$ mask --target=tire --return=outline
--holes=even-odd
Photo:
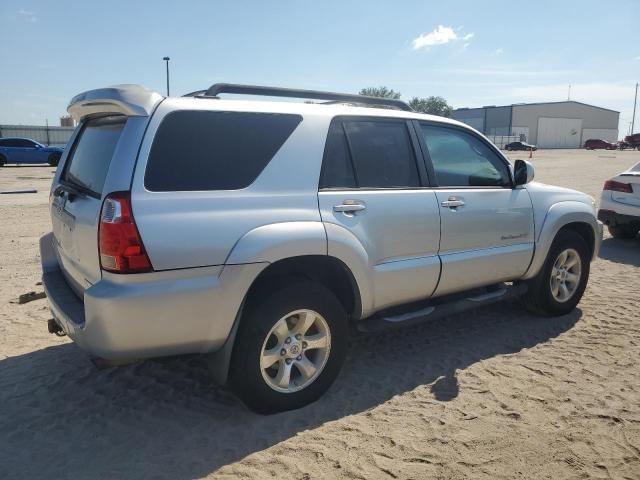
[[[333,293],[320,284],[303,279],[297,280],[269,290],[249,301],[242,316],[233,352],[229,375],[230,386],[239,398],[252,410],[264,414],[300,408],[318,399],[331,385],[337,376],[344,362],[347,349],[348,331],[347,317],[343,307]],[[293,337],[297,323],[307,312],[314,323],[302,337]],[[304,342],[304,338],[321,338],[324,330],[325,338],[328,331],[328,348],[311,348]],[[287,387],[278,391],[278,377],[287,367],[291,373],[290,382],[285,379],[281,383]],[[300,366],[304,363],[307,369],[310,362],[316,366],[315,373],[305,379]],[[278,335],[271,330],[282,324],[283,318],[286,325],[292,325]],[[262,363],[262,351],[273,352],[269,359]],[[262,369],[275,358],[273,366]]]
[[[633,239],[637,235],[638,229],[634,227],[627,225],[622,226],[608,226],[608,230],[612,237],[619,239]]]
[[[0,167],[1,167],[5,166],[7,162],[6,163],[6,158],[2,155],[0,155]]]
[[[57,167],[58,164],[62,155],[54,153],[48,156],[48,162],[50,166]]]
[[[560,230],[553,242],[543,266],[538,275],[528,282],[528,290],[523,299],[527,309],[535,313],[550,317],[563,315],[572,311],[580,301],[587,285],[590,268],[590,251],[584,239],[576,232],[569,230]],[[568,276],[565,284],[571,295],[565,299],[557,299],[553,292],[554,281],[551,274],[563,275],[553,267],[560,259],[560,255],[567,251],[572,252],[566,257],[570,260],[573,255],[577,255],[580,263],[579,274],[573,266],[568,273],[577,277],[575,288],[569,282]],[[562,295],[562,291],[558,288],[557,293]]]

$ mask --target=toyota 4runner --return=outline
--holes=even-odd
[[[257,411],[270,412],[300,407],[320,397],[334,381],[345,358],[349,330],[376,331],[422,322],[518,295],[530,309],[547,316],[565,315],[579,303],[587,284],[591,260],[597,255],[602,236],[592,198],[574,190],[535,183],[533,165],[518,159],[513,167],[497,148],[475,130],[455,120],[415,113],[402,101],[323,92],[225,84],[178,98],[167,98],[138,86],[125,85],[85,92],[73,98],[67,110],[79,122],[54,177],[49,199],[53,231],[40,239],[44,285],[54,318],[48,322],[50,332],[68,335],[93,357],[114,364],[142,358],[191,353],[212,354],[213,378],[228,383],[244,402]],[[316,103],[220,99],[227,93],[317,100]]]

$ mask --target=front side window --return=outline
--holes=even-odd
[[[320,188],[411,188],[421,186],[415,157],[405,121],[377,120],[336,120],[331,125],[327,140]]]
[[[437,184],[444,187],[511,187],[511,181],[508,166],[489,146],[471,134],[455,128],[421,124],[421,129],[435,173]]]

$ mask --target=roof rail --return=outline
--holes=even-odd
[[[200,90],[184,95],[186,97],[203,97],[207,98],[216,97],[221,93],[236,94],[307,99],[324,100],[329,101],[329,103],[337,103],[342,102],[370,106],[384,107],[408,111],[414,111],[408,104],[401,100],[378,97],[310,90],[263,86],[222,83],[218,83],[213,85],[206,90]]]

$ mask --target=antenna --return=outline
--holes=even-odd
[[[571,85],[570,83],[568,86],[568,95],[567,100],[570,101]]]

